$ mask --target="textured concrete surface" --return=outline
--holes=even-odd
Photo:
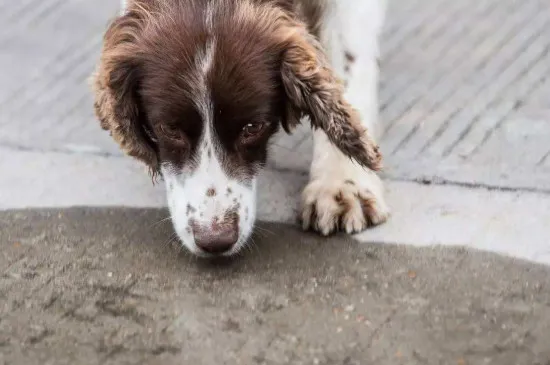
[[[383,147],[393,176],[411,178],[434,176],[462,181],[472,176],[488,185],[550,190],[548,174],[550,147],[545,143],[550,136],[549,116],[550,70],[550,11],[545,0],[492,0],[474,1],[430,0],[406,2],[390,1],[388,19],[382,42],[382,69],[381,102],[383,125]],[[107,0],[89,2],[81,0],[29,0],[17,2],[1,0],[0,64],[5,71],[0,77],[3,86],[0,92],[0,143],[3,147],[119,155],[119,151],[105,133],[99,133],[92,114],[91,99],[86,80],[97,58],[102,34],[109,19],[117,14],[118,2]],[[274,167],[302,170],[308,165],[310,139],[305,130],[275,146]],[[546,177],[544,187],[541,178],[532,183],[527,179],[514,183],[519,177],[511,176],[519,167],[522,173]],[[448,171],[443,166],[468,167],[465,172]],[[410,168],[411,162],[422,163],[423,168]]]
[[[546,224],[550,210],[550,82],[548,78],[550,71],[550,9],[545,0],[436,0],[403,2],[390,0],[388,18],[382,41],[381,105],[383,137],[381,142],[386,158],[386,178],[394,215],[389,224],[358,236],[361,240],[388,243],[463,245],[491,250],[550,264],[550,230]],[[118,1],[104,0],[0,0],[0,84],[0,209],[28,207],[90,205],[163,206],[163,188],[152,186],[140,165],[123,157],[105,132],[101,131],[93,116],[91,97],[86,81],[97,59],[102,34],[109,19],[118,13]],[[294,136],[281,138],[273,145],[273,155],[261,185],[260,210],[263,220],[294,221],[297,197],[307,178],[306,173],[310,158],[311,136],[303,127]]]
[[[546,365],[550,363],[550,268],[472,250],[360,244],[342,236],[324,240],[300,232],[293,226],[260,223],[253,247],[239,259],[228,262],[201,261],[181,253],[179,247],[170,244],[173,238],[165,209],[86,209],[0,212],[0,242],[3,248],[0,257],[0,364],[163,364],[282,364],[343,364],[418,365],[445,364]]]

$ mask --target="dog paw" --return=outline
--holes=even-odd
[[[358,233],[370,226],[378,225],[386,221],[390,214],[389,209],[383,197],[382,183],[377,175],[369,171],[368,174],[354,178],[335,179],[326,177],[312,180],[304,190],[302,194],[302,209],[300,219],[304,230],[314,230],[326,236],[337,231],[344,231],[348,233]]]

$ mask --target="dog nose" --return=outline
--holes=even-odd
[[[201,225],[196,222],[192,222],[191,224],[196,245],[206,252],[213,254],[221,254],[230,250],[234,246],[237,241],[239,236],[238,217],[236,214],[230,214],[220,221],[215,221],[208,225]]]

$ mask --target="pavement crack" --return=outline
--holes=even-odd
[[[381,330],[388,324],[390,323],[397,313],[399,308],[394,308],[382,323],[375,328],[368,342],[366,349],[369,350],[372,348],[373,344]]]
[[[158,356],[166,353],[174,355],[180,353],[181,349],[175,346],[165,345],[159,345],[151,350],[151,354]]]
[[[122,305],[118,304],[113,300],[98,300],[94,305],[104,313],[110,315],[114,317],[121,317],[129,320],[143,326],[149,317],[139,312],[135,307],[127,305]]]
[[[490,191],[511,192],[522,192],[535,193],[550,194],[550,189],[534,187],[517,187],[505,186],[494,184],[490,184],[479,182],[469,182],[447,179],[438,175],[418,177],[401,177],[396,174],[386,174],[382,173],[381,177],[387,181],[416,183],[425,185],[452,186],[474,189],[482,189]],[[306,176],[308,172],[297,169],[285,168],[281,168],[271,164],[267,166],[271,171],[285,173],[292,173]]]
[[[30,337],[28,339],[29,344],[34,345],[39,343],[49,336],[53,335],[55,333],[51,330],[46,328],[42,328],[37,334]]]
[[[411,178],[403,178],[392,176],[387,178],[388,181],[409,182],[426,185],[449,186],[453,186],[474,189],[482,189],[490,191],[509,192],[522,192],[535,193],[550,194],[550,189],[531,187],[515,187],[496,185],[477,182],[470,182],[451,180],[443,178],[439,176]]]

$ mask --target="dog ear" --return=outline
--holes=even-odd
[[[281,69],[283,86],[285,91],[285,114],[282,121],[284,129],[288,132],[299,123],[302,117],[308,116],[313,128],[321,128],[326,134],[330,141],[346,155],[352,158],[362,165],[373,170],[380,170],[382,158],[378,147],[361,123],[359,113],[344,99],[342,83],[337,79],[328,62],[317,39],[309,33],[303,24],[289,20],[287,26],[283,27],[282,36],[284,40],[283,57]]]
[[[138,40],[140,29],[140,14],[135,12],[128,12],[111,23],[104,37],[103,48],[98,66],[92,80],[95,97],[94,108],[103,129],[108,130],[113,138],[120,146],[125,153],[146,163],[150,168],[154,176],[158,171],[159,165],[154,138],[147,126],[146,119],[141,106],[139,93],[140,75],[140,64],[136,44]]]

